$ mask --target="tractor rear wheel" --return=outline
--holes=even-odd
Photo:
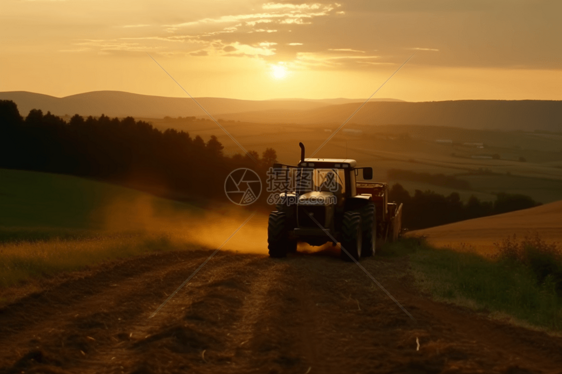
[[[360,212],[351,211],[344,213],[342,225],[342,239],[341,243],[342,249],[340,255],[341,259],[345,261],[359,260],[361,258],[362,246],[362,237],[361,216]]]
[[[370,203],[362,209],[362,250],[361,255],[364,257],[369,257],[374,255],[376,250],[377,229],[376,214],[376,208],[374,204]]]
[[[288,221],[286,213],[277,211],[270,212],[268,227],[268,243],[269,255],[270,257],[279,258],[286,257],[287,253],[296,251],[296,241],[289,240],[288,233]]]

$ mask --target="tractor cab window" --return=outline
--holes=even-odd
[[[344,170],[340,169],[314,169],[314,190],[319,191],[332,192],[338,194],[345,193],[345,174]]]

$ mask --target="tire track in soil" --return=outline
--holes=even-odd
[[[82,304],[86,303],[104,293],[122,291],[117,286],[128,281],[136,282],[137,278],[151,272],[158,272],[160,267],[183,261],[194,260],[203,257],[208,253],[205,249],[197,251],[191,251],[149,255],[121,261],[95,268],[90,271],[78,272],[72,278],[54,286],[27,296],[9,305],[0,308],[0,342],[10,339],[15,335],[20,335],[33,328],[41,329],[43,325],[49,325],[53,320],[60,319],[63,313],[71,313]]]
[[[297,298],[295,302],[296,312],[301,311],[301,319],[303,326],[301,347],[308,344],[309,354],[305,361],[312,372],[337,373],[368,372],[381,365],[381,350],[389,346],[394,350],[398,342],[383,328],[387,324],[397,327],[409,327],[409,319],[382,292],[371,289],[371,282],[355,264],[341,263],[337,254],[333,252],[332,256],[303,256],[294,263],[295,278],[299,279],[299,284],[307,286],[295,287]]]
[[[253,361],[251,357],[245,357],[243,350],[244,344],[253,333],[253,322],[266,306],[267,301],[266,292],[269,286],[275,279],[275,274],[281,273],[283,268],[261,256],[255,256],[241,262],[239,256],[233,256],[233,267],[228,272],[220,271],[208,279],[202,280],[196,294],[183,295],[169,308],[162,325],[154,328],[151,335],[144,339],[131,344],[128,348],[131,358],[136,361],[128,368],[135,373],[151,373],[176,370],[206,373],[235,373],[244,372],[245,363]]]
[[[216,339],[232,327],[239,315],[238,311],[243,296],[248,293],[248,287],[239,279],[241,274],[250,275],[246,268],[252,268],[251,263],[256,261],[255,256],[234,255],[228,252],[213,257],[221,259],[220,263],[210,263],[200,272],[153,318],[148,319],[157,306],[147,311],[136,324],[129,326],[128,330],[133,334],[126,343],[105,349],[97,355],[98,364],[111,363],[111,368],[103,372],[117,373],[126,372],[142,373],[159,372],[172,364],[182,370],[188,370],[199,365],[205,365],[215,358],[220,362],[230,359],[224,351],[225,339]],[[93,372],[99,372],[104,366],[94,367]],[[184,279],[174,282],[174,287],[178,286]],[[208,352],[206,358],[203,351]]]
[[[93,276],[68,282],[31,298],[26,298],[13,306],[14,311],[7,307],[8,312],[2,314],[3,326],[10,324],[17,326],[15,332],[10,329],[0,342],[6,347],[10,341],[11,348],[0,350],[0,372],[19,372],[24,369],[34,368],[45,371],[67,368],[75,369],[82,362],[92,366],[101,361],[94,359],[96,352],[102,347],[121,346],[129,339],[130,332],[124,333],[140,319],[142,326],[146,325],[147,318],[166,297],[194,270],[211,254],[208,250],[153,255],[127,261],[108,270],[102,270]],[[206,265],[222,267],[228,264],[226,257],[219,254]],[[36,321],[41,317],[41,302],[44,302],[47,318],[41,322]],[[60,312],[56,314],[52,304],[60,300],[64,301]],[[72,290],[72,298],[65,297],[68,289]],[[35,322],[25,326],[25,320]],[[137,270],[133,267],[139,263]]]
[[[361,306],[365,300],[358,301],[364,295],[353,292],[354,288],[364,289],[366,281],[370,282],[354,264],[343,264],[348,269],[342,273],[342,264],[339,258],[321,258],[309,256],[297,256],[277,262],[282,270],[270,275],[270,282],[265,291],[260,292],[259,297],[267,300],[253,304],[266,305],[268,309],[256,308],[261,312],[256,314],[259,318],[252,322],[251,339],[240,350],[242,360],[240,372],[272,373],[285,372],[305,373],[309,370],[315,373],[365,372],[367,357],[374,357],[374,367],[380,363],[380,356],[376,354],[376,345],[373,341],[368,326],[377,326],[371,319],[381,319],[381,315],[375,315]],[[381,313],[389,316],[393,324],[409,325],[408,318],[389,301],[384,294],[374,295],[369,290],[368,301],[375,304]],[[390,340],[385,335],[385,341]]]
[[[256,332],[250,345],[260,359],[254,362],[253,372],[289,372],[304,373],[313,368],[315,373],[328,373],[333,372],[326,363],[325,349],[327,342],[323,337],[321,333],[322,322],[319,317],[314,302],[318,300],[313,288],[307,280],[306,272],[294,266],[299,264],[298,260],[289,259],[283,278],[271,286],[267,295],[268,299],[269,313],[263,314],[254,327]]]

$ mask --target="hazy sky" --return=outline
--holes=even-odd
[[[152,56],[194,96],[209,96],[248,99],[266,99],[288,97],[315,98],[351,97],[365,99],[413,53],[413,59],[401,69],[375,97],[391,97],[414,101],[461,99],[562,99],[562,0],[341,0],[331,2],[224,0],[1,0],[0,17],[0,91],[30,91],[59,96],[97,90],[117,90],[165,96],[183,96],[183,92],[147,54]]]

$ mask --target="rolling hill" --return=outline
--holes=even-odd
[[[25,116],[32,109],[38,109],[58,115],[72,115],[76,114],[98,116],[102,114],[114,117],[123,117],[127,116],[155,118],[187,116],[207,116],[192,99],[184,97],[165,97],[144,95],[114,91],[98,91],[69,96],[61,98],[29,92],[0,92],[0,100],[11,100],[17,103],[20,113]],[[261,111],[278,110],[306,110],[323,107],[329,105],[358,102],[363,100],[344,99],[309,100],[299,99],[266,100],[262,101],[242,100],[219,98],[203,98],[196,99],[204,108],[212,114],[247,112],[257,110]]]
[[[490,100],[473,100],[430,102],[405,102],[394,99],[372,99],[352,118],[351,123],[370,125],[420,125],[471,129],[540,131],[562,132],[562,101],[542,101],[532,100],[512,101]],[[0,100],[13,100],[24,117],[32,109],[38,109],[58,115],[68,115],[79,114],[83,116],[104,114],[108,116],[145,118],[182,117],[190,116],[207,117],[192,99],[180,97],[161,97],[114,91],[97,91],[60,98],[28,92],[0,92]],[[203,97],[196,100],[215,117],[226,120],[265,124],[334,125],[343,123],[362,103],[363,99],[327,99],[317,100],[295,99],[282,99],[258,101]]]
[[[425,125],[474,129],[503,130],[519,130],[528,131],[539,130],[557,132],[562,132],[562,101],[535,101],[531,100],[517,101],[507,101],[465,100],[463,101],[424,102],[369,102],[352,118],[351,123],[370,125]],[[342,124],[358,107],[357,102],[299,111],[286,111],[274,110],[243,113],[222,114],[221,117],[225,119],[259,123],[314,124]]]
[[[498,215],[465,221],[412,232],[414,234],[426,236],[431,244],[441,247],[448,246],[457,249],[467,249],[474,248],[478,253],[485,254],[494,253],[495,249],[494,243],[499,243],[508,236],[516,235],[521,237],[527,234],[538,233],[544,240],[558,242],[562,242],[562,201],[556,202],[529,209]]]

